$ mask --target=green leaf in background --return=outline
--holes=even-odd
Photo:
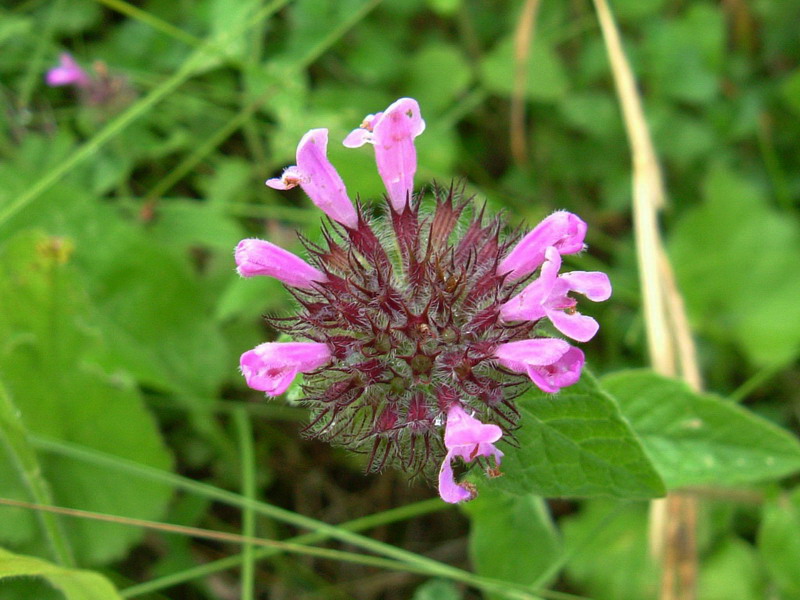
[[[766,503],[763,509],[763,519],[758,535],[758,548],[766,568],[785,598],[800,598],[800,539],[800,488],[795,488],[791,493],[781,496]]]
[[[533,42],[529,58],[526,91],[527,99],[543,102],[551,102],[566,96],[568,81],[565,68],[559,56],[554,49],[551,41],[537,35]],[[513,89],[515,64],[513,35],[502,40],[486,55],[481,64],[482,81],[487,90],[493,93],[509,97]]]
[[[534,390],[518,399],[517,406],[523,416],[521,426],[515,433],[519,443],[519,448],[504,448],[503,470],[505,476],[496,480],[498,487],[517,494],[535,494],[547,497],[564,496],[613,496],[625,498],[647,498],[663,495],[663,483],[634,433],[621,415],[613,399],[601,390],[595,378],[585,370],[579,382],[552,395]]]
[[[414,593],[412,600],[461,600],[462,596],[459,592],[454,583],[450,581],[438,579],[433,579],[419,586]]]
[[[21,233],[0,248],[0,377],[6,383],[23,422],[30,432],[76,443],[162,469],[168,469],[171,461],[153,418],[145,408],[140,393],[123,378],[102,369],[92,358],[115,341],[105,337],[88,309],[86,293],[76,281],[75,272],[69,262],[72,250],[70,240],[33,233]],[[40,463],[56,504],[150,520],[161,516],[172,493],[165,485],[131,480],[123,475],[65,459],[41,457]],[[142,530],[81,519],[64,520],[64,526],[80,563],[102,563],[121,557],[128,547],[142,537]],[[15,518],[16,514],[2,508],[0,536],[24,548],[42,546],[41,531],[35,521]],[[28,499],[7,459],[0,460],[0,495]]]
[[[496,489],[490,483],[481,485],[478,497],[464,506],[465,512],[469,515],[471,524],[469,541],[470,555],[476,571],[480,575],[500,580],[528,585],[538,582],[542,588],[550,582],[539,580],[557,558],[561,550],[560,539],[546,504],[542,498],[532,495],[511,495]]]
[[[0,580],[7,578],[15,578],[41,577],[61,592],[66,600],[123,600],[111,583],[99,573],[84,570],[64,568],[38,558],[14,554],[0,547]]]
[[[645,503],[633,503],[617,504],[603,500],[594,500],[585,503],[578,514],[567,516],[561,521],[565,547],[576,549],[566,566],[567,581],[579,584],[582,593],[596,600],[651,600],[657,596],[659,586],[657,566],[649,554],[647,540],[647,512]]]
[[[673,229],[669,245],[680,287],[684,294],[690,314],[699,330],[727,339],[732,336],[752,361],[761,365],[775,365],[791,360],[800,350],[800,276],[800,229],[796,220],[787,218],[770,207],[762,191],[749,180],[723,166],[717,166],[709,172],[704,184],[704,203],[686,213]]]
[[[764,574],[755,550],[752,545],[734,536],[729,536],[718,544],[702,563],[698,580],[697,600],[761,600],[768,597],[764,584]]]
[[[404,93],[418,100],[420,106],[424,106],[428,120],[452,104],[470,81],[470,67],[456,46],[439,42],[432,42],[420,49],[410,60],[408,79]],[[441,77],[444,72],[447,77]]]
[[[783,477],[800,470],[800,444],[791,434],[739,406],[714,396],[695,394],[682,382],[664,377],[648,370],[615,373],[602,378],[603,387],[617,399],[623,414],[640,437],[649,456],[670,488],[692,485],[708,485],[731,486]]]

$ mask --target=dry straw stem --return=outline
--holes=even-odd
[[[514,59],[515,63],[513,87],[510,105],[510,142],[512,157],[517,165],[521,166],[527,164],[527,131],[525,113],[525,93],[527,85],[528,66],[530,59],[530,51],[534,35],[540,0],[526,0],[523,6],[515,33],[514,48]]]
[[[682,375],[695,390],[700,390],[701,382],[695,351],[683,304],[658,229],[657,211],[664,206],[665,198],[662,178],[633,74],[623,50],[618,30],[606,0],[594,1],[611,66],[632,153],[633,169],[633,210],[636,245],[650,358],[655,371],[668,376]],[[651,515],[651,545],[662,562],[661,600],[692,600],[696,595],[697,565],[696,530],[697,498],[673,492],[665,500],[653,501]]]

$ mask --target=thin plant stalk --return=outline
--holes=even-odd
[[[633,171],[633,210],[635,235],[650,360],[657,372],[672,377],[681,375],[696,392],[702,387],[694,346],[684,308],[659,231],[657,213],[663,206],[665,197],[662,177],[632,70],[623,50],[618,29],[606,0],[593,0],[610,62],[632,153]],[[662,563],[661,600],[691,600],[696,597],[697,575],[697,552],[696,529],[698,502],[696,497],[679,493],[669,493],[666,499],[653,501],[651,512],[651,544]]]

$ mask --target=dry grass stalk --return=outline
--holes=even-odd
[[[668,376],[682,376],[696,391],[702,387],[695,351],[682,300],[660,236],[657,213],[665,201],[662,177],[633,74],[623,50],[618,30],[606,0],[594,0],[610,63],[632,153],[633,171],[633,210],[637,252],[650,359],[655,371]],[[654,501],[651,510],[651,545],[662,564],[661,600],[691,600],[696,597],[697,564],[696,524],[698,505],[696,497],[679,493],[670,493],[666,499]]]
[[[524,165],[527,161],[527,131],[525,111],[526,100],[525,95],[527,84],[528,65],[530,60],[530,50],[533,39],[540,0],[526,0],[515,32],[514,55],[515,62],[513,88],[510,105],[510,142],[512,158],[517,165]]]

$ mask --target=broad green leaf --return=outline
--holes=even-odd
[[[796,488],[792,493],[771,500],[764,505],[762,522],[758,535],[758,548],[766,568],[779,590],[784,593],[786,598],[800,598],[800,542],[800,488]]]
[[[116,341],[105,338],[88,309],[86,293],[77,282],[71,262],[71,241],[39,234],[19,234],[0,249],[0,376],[8,387],[24,424],[31,432],[73,442],[165,470],[171,462],[153,419],[146,409],[138,390],[122,377],[104,370],[93,358]],[[65,459],[43,456],[39,460],[56,504],[151,520],[161,515],[171,494],[165,485],[133,481],[123,475]],[[72,519],[62,522],[81,563],[101,563],[120,557],[128,546],[142,537],[141,530],[82,519]],[[18,520],[6,509],[2,509],[0,536],[24,547],[38,548],[42,543],[40,530],[30,519]],[[0,495],[26,498],[16,474],[9,470],[9,460],[0,460]]]
[[[761,365],[778,364],[788,361],[800,352],[800,304],[796,300],[800,295],[800,277],[792,276],[800,271],[800,229],[797,222],[782,215],[769,206],[762,191],[749,180],[728,168],[717,166],[709,172],[704,185],[704,203],[686,214],[673,229],[669,245],[681,289],[684,293],[691,316],[699,329],[709,334],[733,338],[753,362]]]
[[[63,593],[66,600],[123,600],[114,587],[102,574],[91,571],[61,567],[35,557],[14,554],[0,547],[0,580],[7,578],[14,578],[41,577],[54,587]]]
[[[737,485],[782,477],[800,470],[800,443],[791,434],[739,406],[714,396],[695,394],[682,382],[643,370],[616,373],[603,378],[602,385],[617,399],[623,413],[642,440],[649,456],[670,488],[692,485]]]
[[[541,498],[533,495],[511,495],[496,489],[490,483],[480,485],[480,492],[477,498],[463,506],[471,521],[469,544],[471,559],[479,575],[510,582],[530,585],[538,581],[553,561],[557,559],[561,550],[560,540],[546,504]],[[548,582],[540,582],[542,588]]]
[[[544,102],[554,101],[564,97],[567,91],[568,81],[564,65],[552,46],[552,42],[537,34],[534,40],[529,57],[526,90],[526,94],[529,99]],[[481,74],[484,85],[491,92],[507,96],[513,91],[515,63],[513,35],[502,40],[486,55],[481,64]]]
[[[535,494],[547,497],[560,496],[614,496],[624,498],[647,498],[663,495],[663,483],[613,399],[600,388],[595,378],[585,371],[580,381],[554,395],[533,391],[516,401],[523,418],[521,426],[515,433],[520,447],[504,447],[503,471],[505,476],[496,480],[497,486],[517,494]]]

